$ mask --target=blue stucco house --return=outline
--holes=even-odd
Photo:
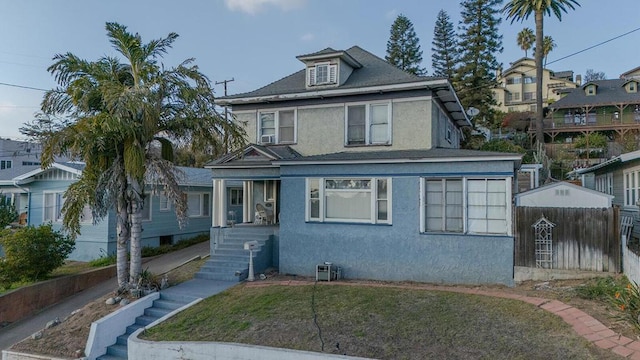
[[[471,125],[449,81],[444,78],[415,76],[404,72],[358,46],[344,50],[327,49],[297,57],[302,63],[302,69],[255,91],[219,98],[217,104],[231,108],[235,120],[245,126],[249,145],[240,153],[230,154],[206,165],[213,170],[212,270],[221,259],[226,239],[232,239],[234,233],[247,234],[247,228],[265,228],[270,240],[271,262],[281,273],[314,276],[318,265],[328,262],[341,268],[342,277],[349,278],[458,284],[513,284],[513,266],[512,195],[516,171],[521,161],[521,155],[460,149],[462,129]],[[230,223],[239,225],[227,229]]]
[[[188,202],[188,224],[180,229],[171,202],[159,191],[153,191],[152,187],[147,186],[148,194],[143,211],[142,245],[154,247],[164,244],[171,244],[204,233],[209,233],[211,225],[211,217],[212,179],[210,170],[184,167],[176,167],[179,169],[180,185],[186,194]],[[27,214],[27,224],[35,226],[49,222],[53,224],[54,229],[60,229],[62,225],[61,209],[64,201],[64,192],[81,174],[85,164],[70,162],[56,162],[46,169],[37,166],[21,169],[23,171],[0,174],[0,192],[12,198],[19,212]],[[68,258],[72,260],[86,261],[116,252],[116,231],[115,212],[111,211],[105,218],[94,224],[91,211],[87,206],[81,221],[81,233],[77,238],[74,252]]]

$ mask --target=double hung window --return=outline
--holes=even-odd
[[[443,232],[477,234],[510,234],[511,212],[510,195],[510,179],[438,178],[424,178],[422,186],[422,232]]]
[[[629,207],[634,207],[638,204],[638,200],[640,197],[640,168],[635,168],[623,172],[624,186],[624,206]]]
[[[62,220],[62,214],[61,210],[64,203],[64,192],[45,192],[44,195],[44,213],[43,218],[44,222],[56,222]]]
[[[391,103],[376,103],[372,104],[348,105],[346,111],[346,145],[360,145],[391,144]]]
[[[329,63],[319,63],[314,65],[307,68],[307,82],[308,86],[324,85],[337,83],[337,65]]]
[[[391,178],[308,178],[307,183],[306,201],[307,205],[306,214],[307,221],[320,222],[339,222],[374,223],[391,224]]]
[[[267,111],[259,113],[259,130],[258,139],[259,143],[278,144],[289,143],[293,143],[297,140],[295,138],[296,110]]]
[[[209,210],[210,206],[210,194],[206,193],[187,193],[187,207],[188,205],[187,215],[190,217],[202,217],[209,216],[210,212]]]

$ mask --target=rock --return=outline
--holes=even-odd
[[[168,288],[169,286],[168,278],[165,276],[164,276],[161,281],[160,288],[162,290]]]
[[[266,275],[262,273],[262,274],[259,275],[260,280],[266,280]]]
[[[118,296],[116,297],[115,298],[115,302],[118,303],[122,300],[122,297]]]
[[[537,290],[546,290],[551,289],[550,283],[547,281],[545,282],[544,282],[534,285],[534,289]]]
[[[75,351],[75,358],[80,358],[84,356],[84,350],[81,350],[79,349]]]
[[[72,311],[70,315],[72,316],[77,314],[81,312],[83,310],[81,309],[77,309],[73,311]]]
[[[45,329],[49,329],[58,325],[60,322],[59,318],[56,317],[55,319],[50,321],[46,323],[45,328]]]
[[[120,305],[123,306],[127,305],[131,302],[127,299],[123,299],[120,301]]]
[[[33,340],[37,340],[41,339],[43,335],[42,331],[39,331],[31,335],[31,337]]]
[[[115,298],[111,297],[109,298],[104,302],[108,305],[112,305],[116,304]]]

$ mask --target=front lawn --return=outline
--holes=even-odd
[[[213,341],[234,342],[383,359],[439,359],[444,358],[469,359],[618,359],[610,351],[599,349],[578,335],[558,317],[535,306],[520,301],[481,296],[417,289],[356,285],[347,286],[320,283],[316,285],[292,286],[275,285],[263,287],[240,285],[204,301],[146,332],[142,338],[158,341]]]

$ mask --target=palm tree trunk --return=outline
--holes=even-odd
[[[121,194],[118,198],[116,206],[116,220],[117,240],[116,263],[118,287],[122,288],[126,287],[128,279],[127,263],[128,245],[130,233],[128,225],[128,213],[124,197]]]
[[[142,229],[141,224],[142,198],[138,195],[142,194],[142,189],[140,184],[137,180],[130,177],[129,182],[133,195],[131,198],[131,211],[130,215],[131,223],[131,236],[130,269],[130,281],[132,284],[137,281],[142,271],[141,260],[141,235]]]
[[[535,57],[536,71],[536,141],[539,143],[544,144],[544,134],[543,129],[544,123],[542,94],[543,78],[543,66],[542,62],[543,58],[543,17],[544,15],[542,10],[537,10],[535,13],[536,39]]]

